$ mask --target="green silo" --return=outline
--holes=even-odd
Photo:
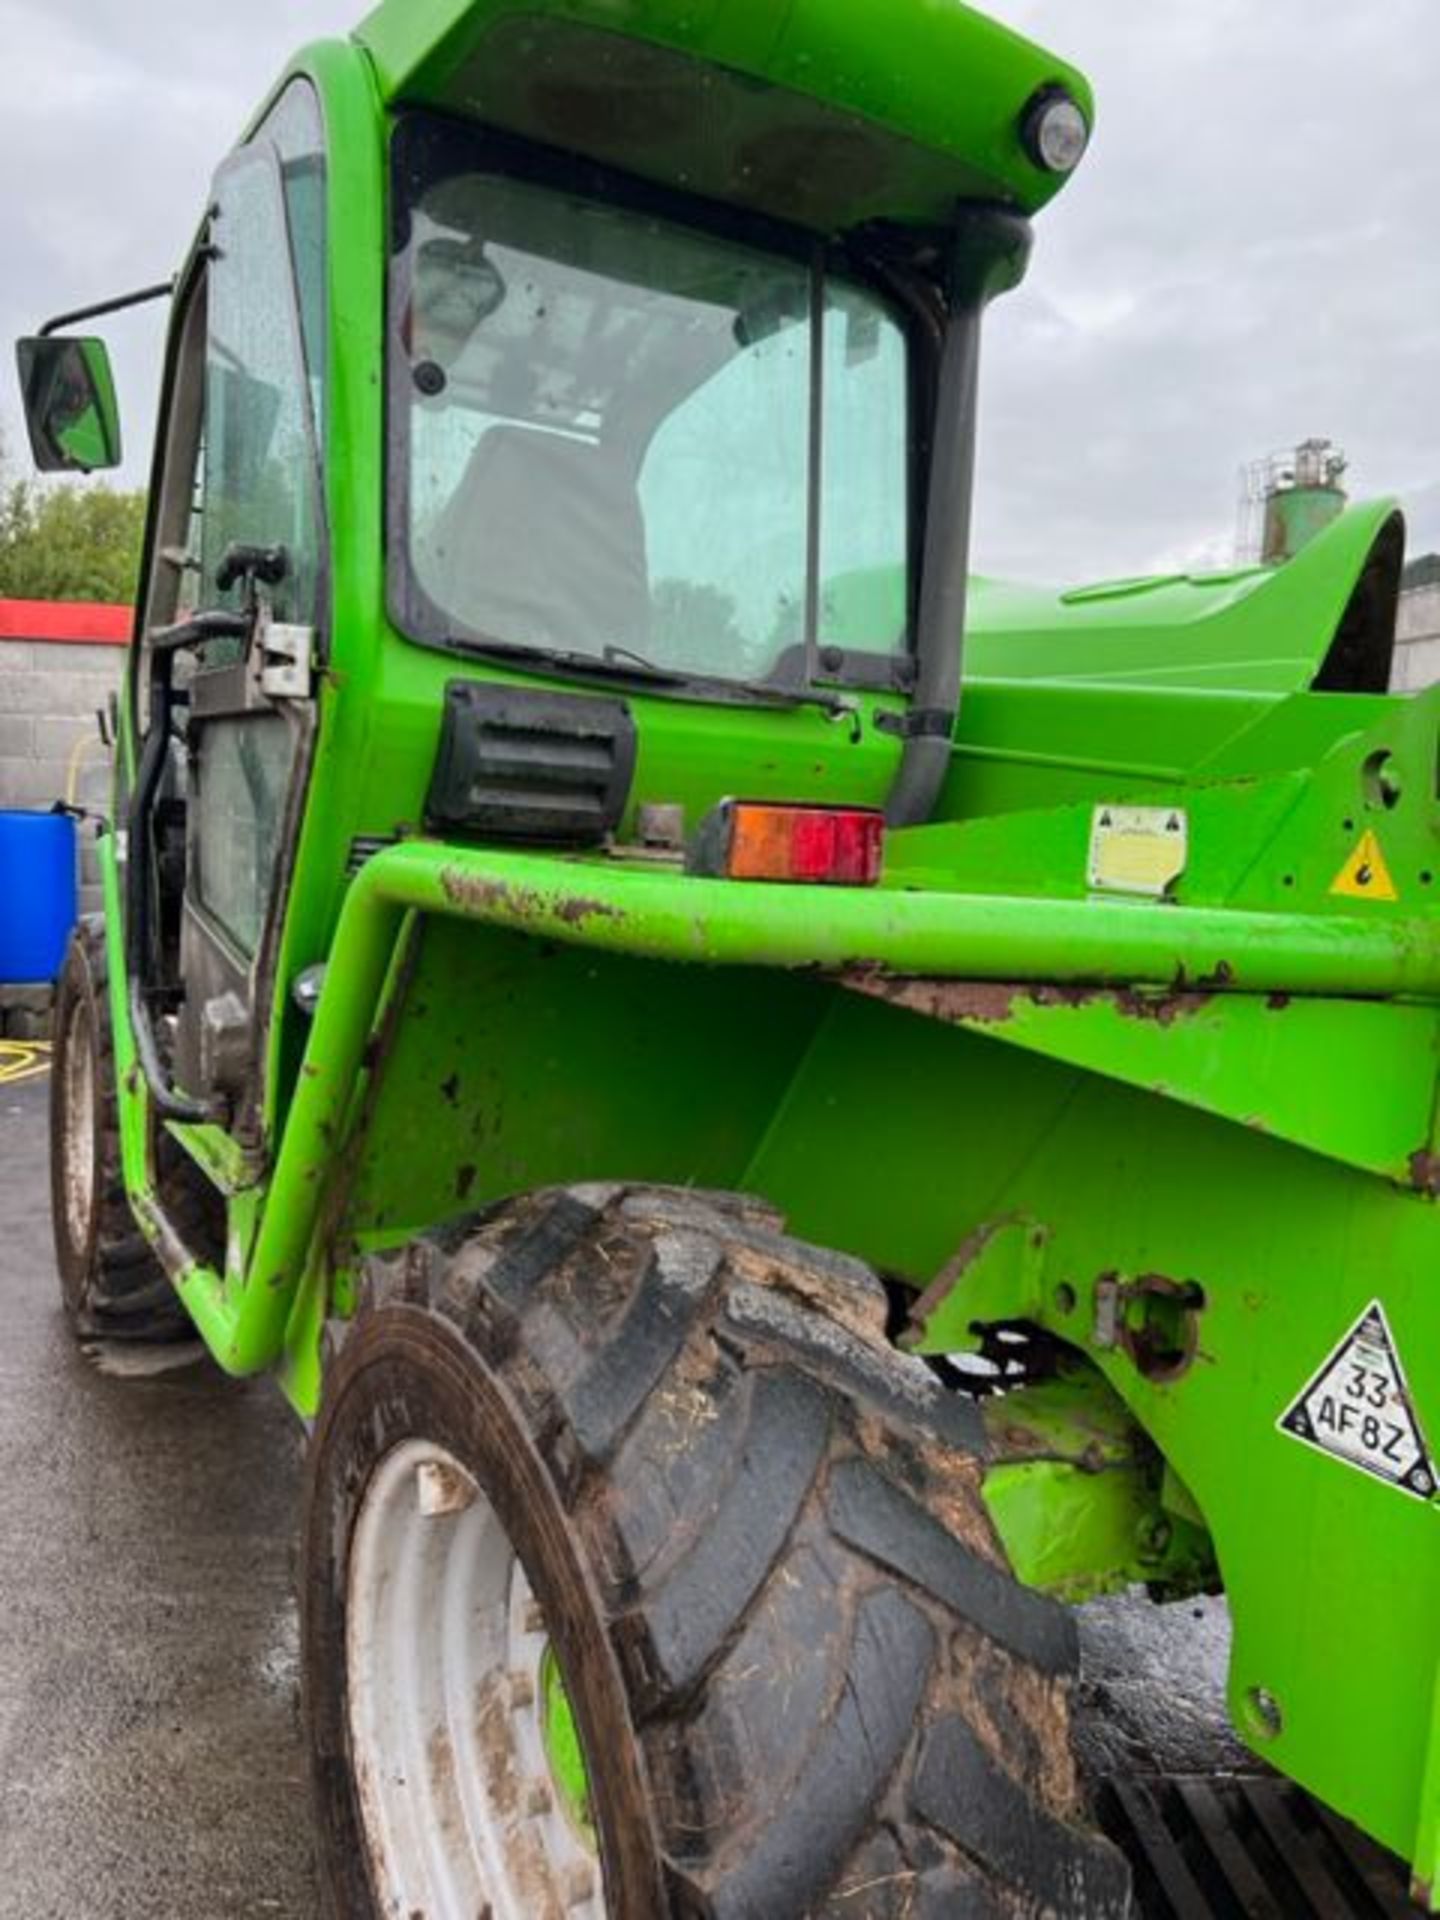
[[[1264,565],[1279,565],[1290,559],[1343,512],[1347,497],[1341,482],[1347,466],[1345,454],[1329,440],[1311,438],[1290,453],[1270,460],[1264,494],[1263,534],[1260,557]]]

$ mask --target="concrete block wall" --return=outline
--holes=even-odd
[[[109,755],[100,742],[96,716],[121,685],[130,617],[128,609],[50,606],[0,601],[0,809],[45,809],[66,796],[73,770],[78,803],[105,806],[111,789]],[[82,833],[81,909],[88,912],[99,907],[98,877],[88,837]]]
[[[1440,679],[1440,585],[1426,585],[1402,594],[1397,628],[1397,645],[1393,683],[1395,690],[1407,692],[1430,686]]]

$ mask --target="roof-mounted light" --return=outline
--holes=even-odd
[[[1033,97],[1022,116],[1021,125],[1022,140],[1031,159],[1046,171],[1067,176],[1078,167],[1088,147],[1091,129],[1084,112],[1075,100],[1061,87],[1051,85]]]

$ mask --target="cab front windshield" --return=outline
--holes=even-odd
[[[392,290],[392,597],[399,622],[415,638],[449,646],[521,648],[620,667],[798,687],[813,677],[891,678],[908,651],[909,391],[906,333],[875,291],[828,270],[821,259],[765,252],[622,205],[456,160],[453,139],[412,140],[399,168]]]

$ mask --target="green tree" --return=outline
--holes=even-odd
[[[102,484],[42,486],[9,473],[0,443],[0,598],[86,600],[127,603],[135,597],[146,499],[142,492],[121,491]]]

